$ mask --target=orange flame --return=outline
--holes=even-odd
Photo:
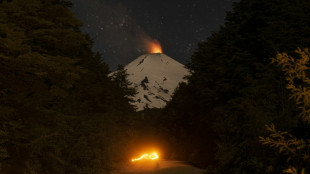
[[[155,40],[149,43],[149,48],[148,48],[150,53],[162,53],[163,52],[162,49],[160,42],[159,42]]]
[[[144,159],[153,160],[155,160],[159,158],[158,154],[155,152],[153,152],[153,153],[149,155],[150,154],[144,154],[138,158],[135,158],[131,160],[132,162]]]

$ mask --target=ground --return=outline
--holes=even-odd
[[[147,161],[139,161],[130,163],[125,166],[119,171],[114,173],[115,174],[203,174],[203,170],[194,167],[178,161],[155,160],[154,161],[150,160],[149,160]]]

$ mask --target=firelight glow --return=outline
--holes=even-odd
[[[144,154],[138,158],[135,158],[131,160],[133,162],[145,159],[146,160],[155,160],[159,158],[158,154],[155,152],[153,152],[153,153],[149,155],[150,154],[145,153],[147,154]]]
[[[156,41],[153,41],[149,43],[149,52],[152,53],[162,53],[163,52],[162,49],[160,42]]]

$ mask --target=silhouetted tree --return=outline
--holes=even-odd
[[[175,142],[180,148],[170,148],[176,154],[180,154],[179,159],[188,160],[203,167],[211,167],[209,173],[273,173],[282,172],[281,165],[285,163],[281,158],[281,154],[274,155],[273,151],[262,146],[258,141],[258,137],[266,133],[264,125],[273,122],[280,128],[290,130],[297,126],[299,120],[295,117],[296,107],[288,98],[288,92],[285,88],[285,80],[283,74],[279,68],[270,63],[270,57],[275,56],[277,52],[284,52],[293,53],[296,47],[307,47],[310,43],[310,26],[309,0],[296,1],[282,0],[242,0],[234,5],[233,11],[227,13],[225,25],[221,27],[219,31],[215,32],[204,42],[199,44],[197,50],[192,56],[188,67],[192,74],[188,79],[188,84],[184,84],[176,91],[172,100],[168,103],[164,113],[163,125],[174,125],[166,133],[173,137]]]
[[[80,32],[81,22],[77,20],[69,9],[71,2],[60,0],[15,0],[9,3],[3,2],[0,6],[0,120],[0,173],[8,174],[15,173],[85,173],[105,173],[120,163],[123,158],[123,154],[116,155],[111,153],[117,151],[122,152],[124,143],[126,145],[127,136],[126,131],[130,126],[128,118],[134,110],[128,102],[127,96],[123,96],[125,90],[108,77],[109,71],[108,66],[101,61],[100,55],[92,52],[92,42],[88,36]]]

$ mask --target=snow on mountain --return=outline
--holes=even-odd
[[[133,83],[134,86],[136,86],[138,94],[134,98],[134,105],[137,106],[137,111],[143,110],[145,108],[163,108],[170,99],[175,89],[181,81],[186,81],[182,78],[190,73],[188,71],[183,65],[166,55],[161,53],[154,53],[152,54],[146,54],[139,57],[124,67],[129,75],[128,80]]]

